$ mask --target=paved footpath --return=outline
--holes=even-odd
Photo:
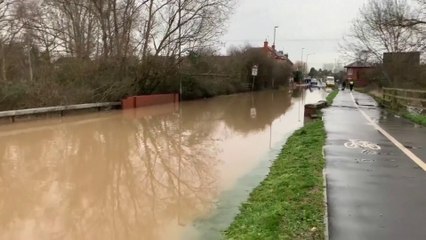
[[[326,169],[329,212],[329,235],[331,240],[422,240],[426,239],[426,128],[418,126],[400,118],[396,117],[377,107],[376,102],[369,96],[361,93],[345,91],[339,93],[331,107],[325,110],[324,119],[328,136],[325,151],[327,163]]]

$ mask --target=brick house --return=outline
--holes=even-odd
[[[277,60],[278,61],[283,61],[284,63],[288,63],[291,65],[293,65],[292,61],[289,58],[288,54],[284,54],[284,52],[282,51],[277,51],[275,45],[269,46],[269,44],[267,40],[265,40],[264,45],[262,49],[267,55]]]
[[[350,81],[354,81],[355,85],[356,86],[360,86],[362,87],[368,85],[369,81],[368,76],[371,71],[372,71],[373,67],[371,64],[360,62],[362,61],[356,61],[344,67],[346,70],[346,80]]]

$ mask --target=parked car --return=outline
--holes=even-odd
[[[310,84],[312,79],[310,78],[305,78],[304,80],[305,84]]]
[[[316,79],[311,79],[310,84],[311,87],[321,87],[321,86],[320,82]]]

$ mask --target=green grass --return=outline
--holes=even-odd
[[[334,99],[337,95],[339,91],[340,90],[336,89],[332,91],[326,98],[326,100],[329,106],[332,105]]]
[[[271,167],[270,172],[266,178],[250,195],[249,200],[241,206],[240,213],[225,233],[225,239],[263,240],[294,239],[324,239],[324,215],[325,209],[323,199],[323,177],[322,173],[325,163],[322,153],[326,135],[322,121],[318,120],[307,124],[304,128],[297,131],[290,137],[276,160]]]
[[[403,117],[411,121],[420,125],[426,126],[426,115],[414,114],[409,113],[405,113],[401,115],[403,116]]]

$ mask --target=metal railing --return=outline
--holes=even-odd
[[[62,117],[65,112],[70,111],[82,110],[91,109],[97,109],[99,112],[103,108],[113,107],[117,107],[121,106],[121,102],[107,102],[105,103],[93,103],[73,105],[61,106],[46,107],[40,108],[36,108],[17,110],[4,111],[0,112],[0,118],[10,118],[10,121],[13,122],[15,121],[15,117],[24,116],[53,113],[59,113]]]

